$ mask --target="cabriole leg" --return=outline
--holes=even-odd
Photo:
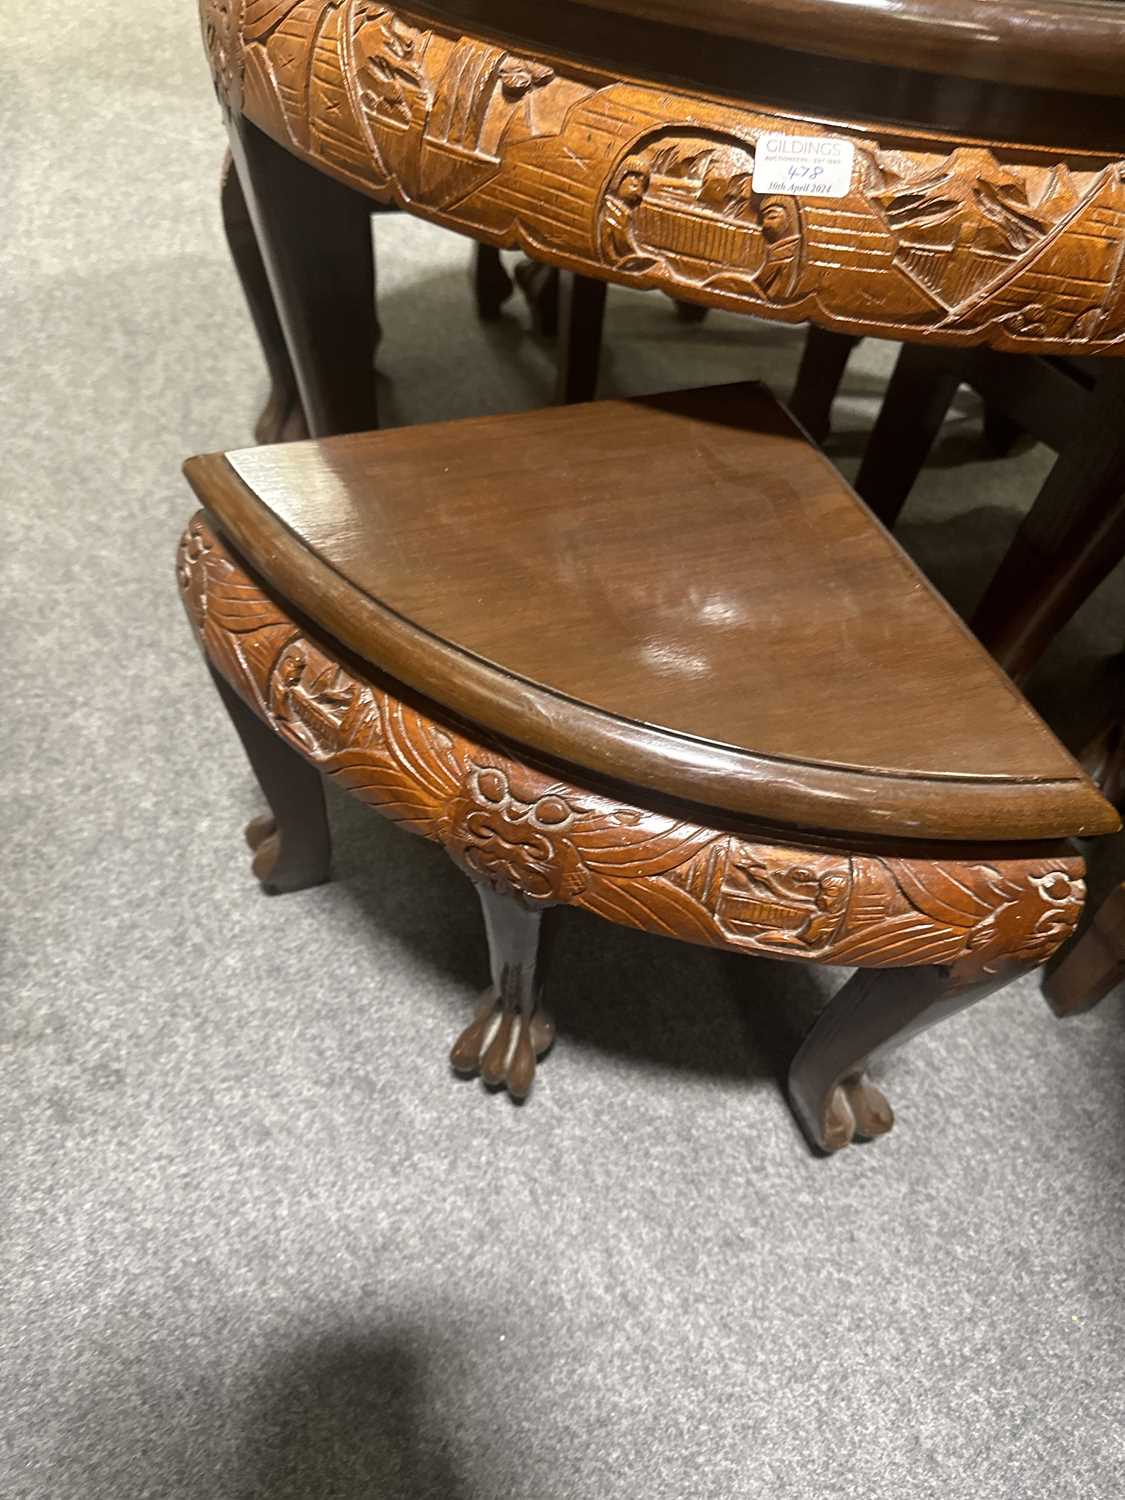
[[[813,1146],[827,1152],[838,1150],[857,1139],[885,1134],[894,1124],[894,1114],[883,1095],[864,1077],[864,1070],[874,1056],[984,997],[1035,965],[1029,963],[999,962],[995,972],[985,973],[978,964],[858,971],[831,1000],[803,1042],[789,1070],[789,1095],[796,1117]]]
[[[231,149],[311,435],[317,437],[368,430],[377,426],[374,357],[379,335],[375,309],[374,264],[370,200],[293,155],[245,120],[237,119],[231,125]]]
[[[276,895],[317,885],[329,880],[331,848],[321,773],[303,759],[254,713],[221,675],[212,667],[210,673],[240,738],[271,811],[269,815],[252,820],[244,832],[254,854],[251,868],[267,893]]]
[[[1116,986],[1125,982],[1125,883],[1121,883],[1105,900],[1088,929],[1069,950],[1059,965],[1044,982],[1044,992],[1054,1012],[1061,1017],[1078,1014],[1093,1007]]]
[[[293,369],[270,285],[240,181],[228,151],[224,162],[221,185],[221,205],[224,228],[229,249],[268,369],[271,387],[267,402],[254,427],[258,443],[268,444],[307,437],[308,432]]]
[[[514,1099],[524,1099],[535,1077],[536,1060],[550,1048],[555,1034],[554,1023],[544,1010],[541,998],[545,952],[544,909],[526,905],[516,897],[480,883],[476,887],[481,904],[489,947],[492,982],[472,1023],[460,1034],[450,1053],[453,1069],[468,1076],[478,1073],[489,1087],[505,1086]]]

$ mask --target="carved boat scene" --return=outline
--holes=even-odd
[[[753,193],[756,138],[779,127],[778,115],[606,79],[600,84],[562,60],[522,57],[488,42],[459,36],[369,0],[204,0],[204,27],[218,88],[263,130],[354,184],[479,237],[635,283],[683,292],[706,288],[708,299],[741,310],[769,309],[858,329],[941,328],[951,342],[987,336],[1001,348],[1084,343],[1093,353],[1125,343],[1125,187],[1122,163],[1102,161],[1080,171],[1029,147],[1020,161],[1001,162],[986,148],[919,140],[917,149],[888,149],[853,127],[794,122],[788,128],[806,135],[846,134],[856,149],[851,187],[834,201]],[[669,121],[679,103],[684,120]]]

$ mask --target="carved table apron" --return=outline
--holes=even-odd
[[[365,0],[201,0],[203,28],[218,93],[235,121],[241,117],[317,168],[377,198],[495,245],[523,248],[537,258],[584,274],[758,315],[902,339],[988,344],[1020,352],[1120,352],[1125,346],[1125,171],[1115,106],[1104,101],[1106,139],[1085,138],[1075,150],[1074,129],[1057,128],[1062,145],[882,124],[781,107],[648,81],[557,55],[541,45],[515,50],[480,27],[468,36],[445,14],[457,6],[394,9]],[[779,193],[753,183],[764,137],[795,135],[807,150],[827,138],[845,142],[851,166],[829,195]]]
[[[698,809],[629,801],[528,761],[516,750],[463,725],[299,624],[229,551],[200,512],[181,539],[177,571],[184,604],[210,665],[272,731],[332,781],[384,816],[442,845],[472,880],[538,910],[558,904],[578,906],[622,925],[717,948],[781,959],[902,971],[909,984],[892,997],[893,1024],[881,1013],[857,1055],[798,1055],[789,1084],[798,1116],[815,1144],[831,1148],[888,1129],[893,1117],[882,1095],[862,1077],[863,1065],[884,1039],[899,1039],[1045,959],[1072,933],[1083,902],[1083,862],[1058,846],[929,855],[775,841]],[[454,1046],[454,1064],[524,1094],[553,1031],[539,1004],[505,988],[502,974],[478,1017]],[[936,1001],[925,974],[939,976],[944,996]],[[853,993],[862,1009],[863,979]]]

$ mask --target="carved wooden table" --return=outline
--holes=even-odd
[[[278,818],[253,830],[258,872],[282,887],[324,877],[328,848],[316,776],[299,775],[292,749],[449,849],[485,886],[496,991],[455,1056],[521,1093],[549,1031],[536,1012],[531,957],[540,906],[571,901],[630,924],[743,950],[865,966],[827,1011],[793,1066],[792,1097],[810,1138],[827,1147],[886,1127],[890,1113],[861,1075],[867,1054],[1040,960],[1074,925],[1082,867],[1058,840],[1115,826],[1115,816],[856,505],[766,408],[747,394],[655,424],[623,468],[603,432],[601,450],[619,480],[590,524],[609,580],[598,599],[569,600],[558,573],[567,547],[592,545],[565,512],[590,500],[562,481],[580,453],[574,428],[544,446],[533,425],[486,426],[487,457],[474,449],[472,424],[418,437],[200,462],[190,472],[214,520],[189,532],[180,573],[203,640]],[[449,0],[392,8],[365,0],[202,0],[204,33],[237,164],[312,433],[356,431],[372,413],[371,198],[579,275],[664,291],[679,299],[852,333],[1031,352],[1125,353],[1125,34],[1118,5],[1090,0],[1020,9],[974,0],[882,5],[826,0],[676,0]],[[389,616],[373,525],[388,473],[399,474],[394,530],[424,517],[402,606]],[[660,560],[687,537],[707,553],[690,609]],[[605,676],[557,679],[574,652],[555,649],[563,615]],[[675,622],[644,637],[655,656],[629,655],[623,621],[662,617],[668,599],[680,600]],[[480,599],[500,595],[512,629],[482,646]],[[447,490],[426,466],[441,445],[458,484]],[[718,664],[702,650],[718,620],[730,628]],[[635,405],[595,417],[634,434]],[[673,544],[651,498],[652,489],[682,529]],[[724,484],[741,473],[739,521]],[[465,605],[450,620],[431,617],[441,600]]]
[[[1034,352],[1120,353],[1125,342],[1125,97],[1125,25],[1113,0],[1054,0],[1030,11],[977,0],[916,0],[891,7],[829,0],[703,0],[689,8],[670,0],[555,0],[549,7],[515,0],[448,0],[392,8],[367,0],[202,0],[203,34],[313,434],[370,426],[373,325],[368,195],[498,246],[522,247],[539,260],[594,278],[665,290],[679,299],[860,333]],[[770,176],[758,158],[787,137],[794,175]]]
[[[608,402],[197,458],[185,470],[208,514],[191,522],[180,549],[179,578],[186,606],[274,813],[251,827],[255,871],[266,884],[289,890],[327,878],[328,850],[321,772],[384,815],[443,845],[479,888],[488,930],[494,985],[453,1051],[454,1064],[522,1097],[554,1032],[539,999],[536,956],[543,911],[572,904],[624,925],[730,951],[857,968],[794,1059],[789,1093],[811,1141],[830,1150],[889,1129],[891,1109],[863,1072],[872,1053],[982,996],[1046,957],[1071,933],[1081,908],[1083,866],[1064,839],[1116,829],[1117,815],[832,468],[761,389],[742,385],[633,402]]]

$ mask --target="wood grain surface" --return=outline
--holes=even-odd
[[[1006,85],[1014,83],[1118,95],[1125,61],[1125,27],[1117,0],[1043,0],[1034,4],[1018,4],[1005,0],[812,0],[693,0],[690,5],[683,0],[576,0],[591,9],[615,11],[638,20],[678,25],[686,20],[706,34],[770,44],[830,57],[903,65]]]
[[[696,392],[438,424],[191,460],[185,470],[198,496],[283,595],[365,658],[479,724],[593,772],[785,823],[886,836],[957,839],[1059,837],[1117,827],[1116,816],[1023,699],[830,465],[760,386],[738,385]]]

